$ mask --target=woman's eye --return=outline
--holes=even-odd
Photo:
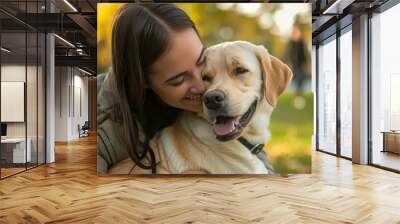
[[[248,70],[244,68],[240,67],[236,67],[238,68],[235,68],[234,73],[236,75],[240,75],[244,73],[248,72]]]
[[[169,83],[172,84],[170,85],[177,86],[183,83],[184,81],[184,77],[182,76],[176,79]]]
[[[202,76],[202,80],[205,81],[209,82],[210,80],[211,82],[211,77],[207,74],[203,74]]]

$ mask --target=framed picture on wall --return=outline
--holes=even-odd
[[[25,109],[24,105],[25,99],[25,82],[16,82],[2,81],[1,84],[1,122],[24,122],[24,115]]]

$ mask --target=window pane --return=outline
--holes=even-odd
[[[352,156],[352,34],[351,30],[343,34],[340,38],[340,66],[341,70],[340,75],[340,109],[341,131],[341,155],[351,158]]]
[[[372,163],[387,167],[394,169],[400,170],[400,157],[398,153],[400,153],[400,113],[399,109],[400,81],[400,66],[398,54],[400,51],[400,45],[397,43],[400,38],[400,33],[393,27],[398,27],[398,21],[400,21],[400,4],[399,4],[380,14],[375,14],[371,20],[372,30],[372,76],[371,80],[372,96],[371,102],[372,106],[372,123],[371,127],[372,137]]]
[[[318,51],[318,107],[319,111],[318,122],[318,146],[320,150],[322,150],[333,153],[336,153],[336,41],[335,39],[327,43],[319,46]]]

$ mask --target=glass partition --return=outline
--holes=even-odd
[[[2,54],[1,59],[1,122],[5,130],[2,134],[1,146],[2,168],[1,173],[3,178],[4,177],[26,170],[26,162],[30,162],[31,152],[26,140],[27,129],[26,120],[26,85],[27,69],[26,62],[27,58],[26,37],[26,31],[21,32],[2,32],[1,37]]]
[[[45,47],[45,35],[39,31],[18,19],[16,17],[25,16],[24,12],[33,13],[39,13],[43,12],[44,1],[8,1],[6,2],[0,1],[0,7],[10,8],[16,10],[15,13],[4,13],[4,11],[0,11],[0,41],[1,49],[0,66],[1,96],[0,100],[1,122],[1,129],[2,135],[0,147],[0,178],[4,178],[37,166],[37,165],[45,163],[45,60],[46,56]]]

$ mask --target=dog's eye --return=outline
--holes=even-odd
[[[248,72],[248,70],[244,68],[240,67],[236,67],[238,68],[235,68],[234,73],[236,75],[240,75],[244,73]]]
[[[209,82],[210,80],[211,82],[211,77],[207,74],[203,74],[202,76],[202,80],[205,81]]]

